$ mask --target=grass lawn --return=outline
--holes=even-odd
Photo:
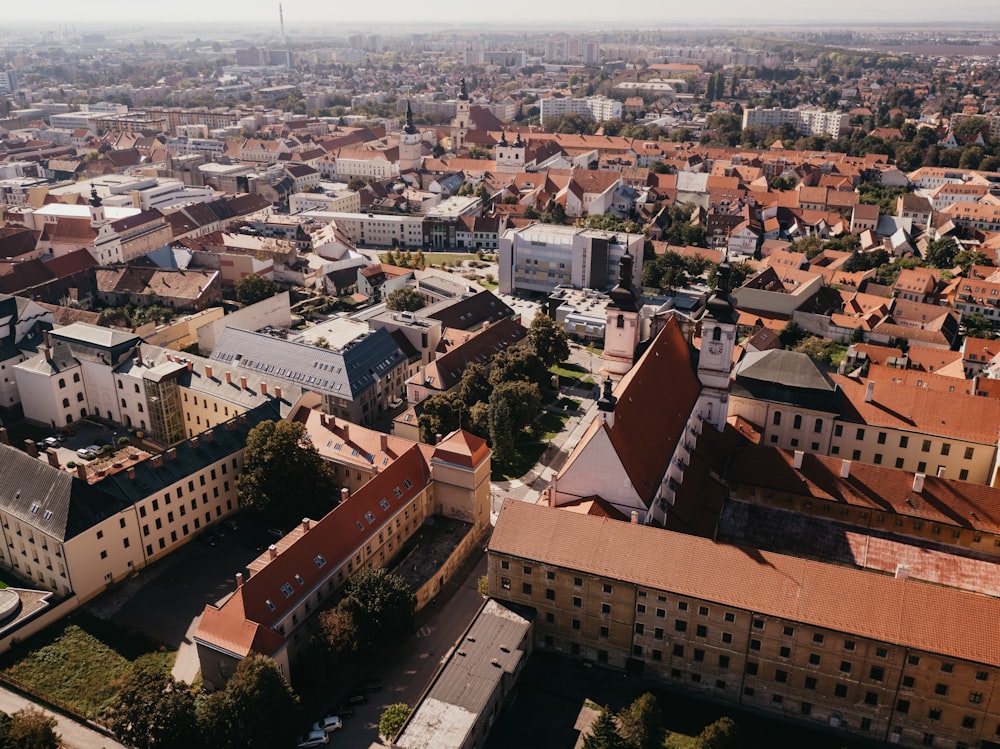
[[[509,466],[503,466],[496,462],[493,463],[492,480],[497,481],[505,481],[520,478],[536,464],[547,447],[547,443],[530,440],[526,440],[516,443],[516,457],[514,463]]]
[[[132,661],[151,653],[167,672],[171,669],[176,653],[147,638],[127,632],[108,622],[84,615],[77,615],[57,623],[9,652],[0,662],[2,677],[29,693],[35,694],[67,710],[90,719],[99,718],[103,710],[115,700],[120,680],[130,672]]]
[[[428,265],[439,265],[445,261],[450,266],[457,264],[462,264],[468,260],[478,260],[477,256],[473,253],[459,253],[437,252],[425,252],[423,255]]]
[[[700,741],[695,737],[689,736],[685,734],[675,732],[671,732],[664,738],[663,745],[664,749],[699,749],[700,745]]]
[[[548,371],[559,376],[559,381],[560,387],[593,387],[594,381],[586,369],[579,365],[567,362],[550,367]]]
[[[569,413],[563,414],[549,411],[545,411],[533,422],[529,428],[530,432],[535,439],[531,441],[540,441],[547,442],[552,439],[563,430],[569,417]]]

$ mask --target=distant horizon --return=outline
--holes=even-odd
[[[282,0],[286,33],[290,35],[306,32],[314,34],[319,26],[378,29],[404,26],[445,30],[457,29],[530,28],[540,31],[558,27],[580,28],[600,24],[599,31],[697,25],[775,28],[813,24],[841,29],[846,27],[881,25],[913,28],[922,24],[982,31],[987,26],[1000,23],[1000,4],[993,0],[958,0],[949,4],[924,0],[884,0],[876,5],[867,0],[840,0],[832,12],[829,5],[801,3],[797,0],[765,0],[748,16],[746,3],[735,0],[717,0],[710,15],[701,7],[672,8],[656,19],[644,8],[642,20],[623,15],[618,7],[593,0],[582,0],[569,6],[532,3],[525,0],[509,0],[505,3],[473,5],[455,0],[443,0],[428,10],[413,0],[386,0],[374,11],[366,4],[348,4],[344,7],[319,6],[299,0]],[[65,0],[50,0],[42,9],[26,4],[12,4],[4,10],[4,23],[64,34],[67,26],[115,28],[153,25],[200,28],[203,37],[212,38],[213,32],[228,36],[235,28],[260,27],[279,28],[278,2],[220,0],[210,3],[176,0],[168,7],[116,5],[112,9]],[[218,29],[205,25],[219,23]]]

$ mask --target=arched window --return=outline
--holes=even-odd
[[[712,338],[713,341],[717,341],[721,340],[722,332],[722,328],[717,326],[713,329]]]
[[[802,415],[795,414],[793,421],[793,429],[800,429],[802,424]]]
[[[624,328],[624,315],[620,314],[617,317],[617,328]]]
[[[120,380],[119,379],[117,383],[118,389],[123,389],[123,382]]]
[[[143,411],[143,407],[142,403],[140,403],[136,405],[138,410],[141,414]]]
[[[124,398],[122,398],[121,401],[121,405],[122,407],[126,407],[126,402]]]
[[[81,402],[85,399],[83,393],[78,392],[76,398],[77,402]]]
[[[780,411],[775,411],[773,415],[773,425],[777,426],[781,424],[781,417],[782,415]]]
[[[60,378],[58,381],[58,387],[61,389],[66,387],[66,383],[64,378]]]
[[[81,378],[79,373],[74,373],[73,376],[73,382],[75,383],[79,383]]]
[[[68,398],[64,398],[62,402],[63,407],[66,408],[70,406],[70,402]]]

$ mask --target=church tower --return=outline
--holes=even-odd
[[[422,153],[421,138],[419,132],[413,123],[413,113],[409,102],[407,102],[406,117],[406,122],[400,137],[399,150],[399,159],[398,163],[400,172],[420,170],[422,161]]]
[[[461,91],[458,98],[456,106],[456,114],[452,122],[452,151],[457,153],[465,147],[467,133],[470,127],[470,102],[467,90],[465,78],[461,78]]]
[[[105,212],[101,198],[97,195],[96,187],[92,185],[91,193],[91,197],[89,201],[91,222],[90,225],[93,229],[98,230],[107,223]]]
[[[506,140],[506,133],[503,133],[495,151],[496,171],[504,173],[517,173],[525,171],[526,147],[518,132],[513,145]]]
[[[636,349],[640,341],[642,324],[641,315],[641,293],[633,288],[633,273],[634,259],[627,250],[620,260],[618,284],[609,292],[610,301],[606,308],[606,317],[603,358],[605,362],[604,368],[608,371],[617,374],[625,374],[633,365]]]
[[[731,270],[727,257],[718,267],[718,283],[716,291],[709,299],[706,311],[701,321],[701,341],[698,365],[698,377],[702,384],[702,390],[697,407],[703,419],[711,423],[721,431],[726,422],[733,352],[736,340],[737,314],[730,297]]]

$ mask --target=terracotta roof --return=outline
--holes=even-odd
[[[872,402],[865,402],[867,382],[836,374],[830,376],[843,393],[844,420],[860,423],[976,442],[993,446],[997,441],[997,428],[1000,423],[1000,403],[993,399],[939,391],[921,387],[917,388],[879,382],[874,389]]]
[[[760,550],[727,545],[708,539],[646,526],[568,512],[507,499],[501,509],[488,551],[680,595],[696,598],[794,622],[979,663],[1000,666],[1000,638],[992,627],[955,627],[957,611],[966,622],[1000,621],[1000,598],[838,566]]]

